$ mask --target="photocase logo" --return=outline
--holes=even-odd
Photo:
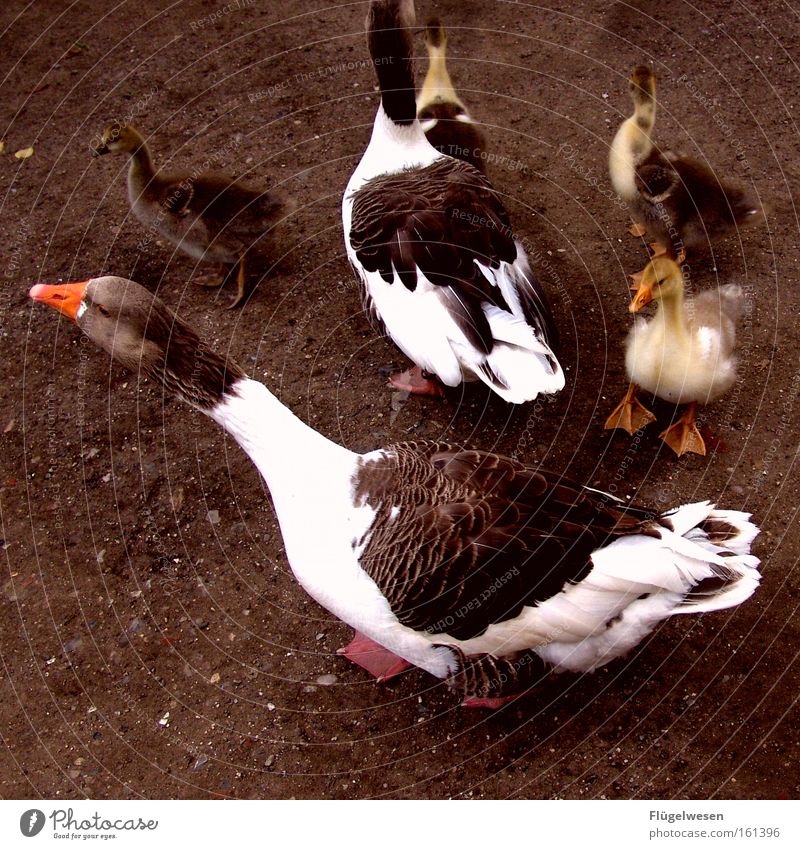
[[[20,828],[23,835],[30,837],[38,835],[44,827],[46,818],[43,812],[38,809],[30,809],[22,814],[20,821]]]

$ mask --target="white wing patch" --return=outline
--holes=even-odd
[[[713,329],[704,325],[697,330],[697,339],[699,352],[704,359],[709,359],[712,355],[718,346],[718,338],[719,334]]]

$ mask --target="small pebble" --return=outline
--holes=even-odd
[[[337,676],[333,674],[323,674],[316,679],[317,683],[324,686],[329,686],[335,684],[338,680]]]

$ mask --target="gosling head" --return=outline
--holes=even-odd
[[[432,17],[427,20],[425,33],[426,37],[426,43],[429,49],[440,50],[445,50],[447,43],[447,37],[445,28],[439,17]]]
[[[629,87],[632,98],[635,104],[639,104],[650,103],[654,101],[656,92],[656,78],[654,73],[647,65],[637,65],[633,70],[629,79]]]
[[[105,127],[100,138],[100,144],[93,149],[93,155],[98,156],[110,153],[133,153],[143,146],[144,140],[138,131],[131,125],[123,124],[118,121],[113,121]]]
[[[684,284],[681,270],[675,261],[665,256],[660,256],[652,260],[646,267],[639,287],[629,306],[629,312],[636,313],[652,301],[673,298],[683,291]]]

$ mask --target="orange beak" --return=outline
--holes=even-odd
[[[55,285],[37,284],[30,289],[29,296],[32,300],[43,303],[61,312],[73,321],[77,321],[78,310],[85,294],[88,281]]]
[[[653,293],[652,288],[642,284],[637,291],[629,306],[629,313],[636,313],[639,311],[653,300]]]

